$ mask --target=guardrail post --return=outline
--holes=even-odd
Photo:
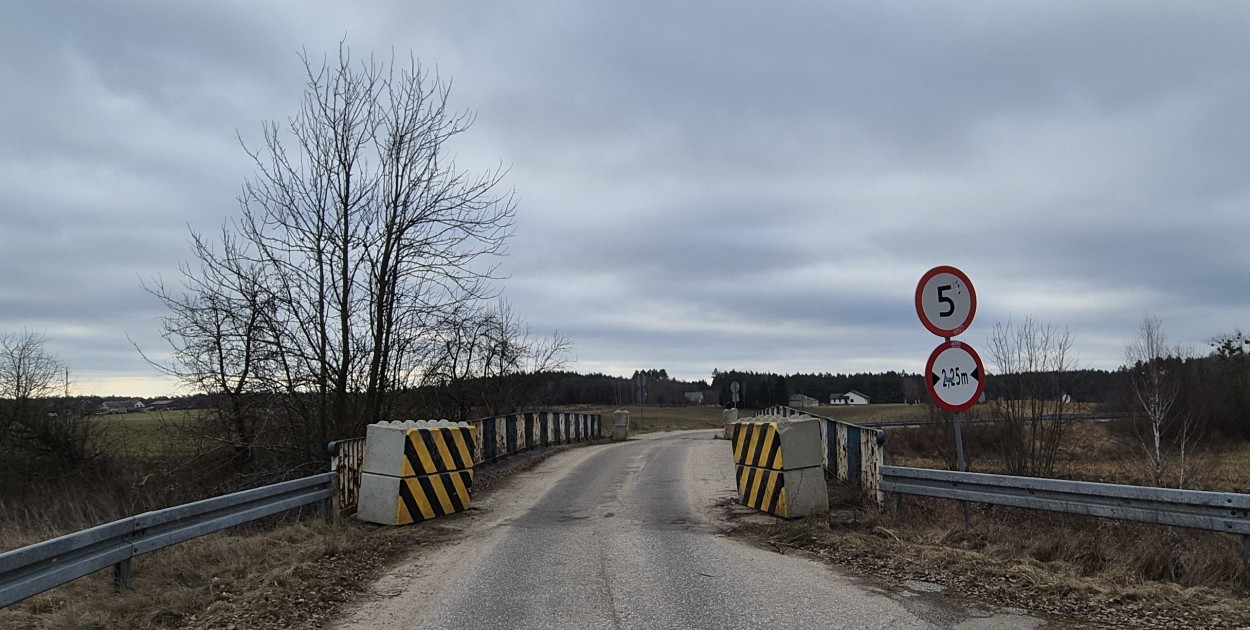
[[[133,585],[133,576],[131,563],[131,559],[127,558],[113,565],[114,580],[115,586],[119,588],[132,589]]]
[[[1250,572],[1250,536],[1246,535],[1241,535],[1243,555],[1243,566]]]

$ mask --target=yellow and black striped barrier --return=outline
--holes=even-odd
[[[357,518],[371,522],[394,525],[403,525],[463,511],[470,507],[477,437],[477,428],[463,423],[431,422],[379,423],[367,427],[364,462],[362,468],[360,497]]]
[[[739,422],[734,425],[732,440],[734,447],[734,463],[747,466],[779,470],[783,470],[783,457],[776,422]]]
[[[822,455],[819,424],[814,418],[790,419],[765,417],[731,423],[731,439],[740,503],[784,518],[794,518],[828,510],[827,492],[822,467]]]
[[[739,490],[741,504],[784,517],[789,517],[788,497],[785,491],[784,474],[779,471],[740,465],[736,466],[737,486]]]
[[[369,439],[382,431],[395,431],[384,425],[378,424],[367,427],[364,472],[403,477],[433,474],[472,468],[474,463],[476,426],[439,426],[402,428],[403,438],[396,437]]]
[[[395,524],[399,525],[422,521],[466,510],[472,506],[470,494],[474,474],[472,469],[454,472],[400,479]]]

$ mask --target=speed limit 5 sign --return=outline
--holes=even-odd
[[[976,310],[976,295],[971,282],[963,272],[951,266],[938,266],[926,272],[916,288],[915,299],[916,310],[923,324],[930,332],[941,337],[948,338],[961,334],[972,323]]]

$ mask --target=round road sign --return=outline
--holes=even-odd
[[[978,402],[984,390],[985,383],[984,368],[980,358],[973,348],[965,343],[951,340],[940,344],[933,352],[927,362],[925,372],[925,387],[936,403],[944,409],[957,413],[970,408]]]
[[[976,313],[976,295],[972,285],[968,278],[962,271],[950,266],[938,266],[925,273],[918,284],[915,294],[915,303],[917,312],[924,326],[931,332],[939,336],[947,338],[959,335],[970,325]]]

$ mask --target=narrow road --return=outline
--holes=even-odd
[[[474,515],[455,522],[465,528],[465,537],[395,568],[376,585],[374,596],[358,605],[337,627],[343,630],[429,629],[610,629],[897,628],[1036,628],[1042,621],[1014,613],[965,617],[926,597],[893,595],[811,560],[773,553],[718,535],[719,500],[734,496],[733,469],[727,442],[714,439],[711,430],[649,435],[623,443],[585,447],[564,452],[517,476],[478,505]]]

